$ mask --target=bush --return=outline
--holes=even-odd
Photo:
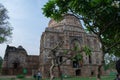
[[[20,74],[15,77],[19,78],[24,78],[26,77],[22,74]]]

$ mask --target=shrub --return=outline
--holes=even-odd
[[[19,78],[24,78],[26,77],[22,74],[20,74],[15,77]]]

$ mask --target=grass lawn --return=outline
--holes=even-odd
[[[73,77],[71,78],[65,78],[62,80],[96,80],[96,77]],[[100,80],[114,80],[115,78],[115,76],[102,76],[102,79]],[[61,80],[59,79],[54,79],[57,80]],[[48,78],[47,80],[49,80]]]
[[[73,77],[69,78],[65,78],[62,80],[96,80],[96,78],[94,77]],[[20,79],[16,78],[0,78],[0,80],[36,80],[33,78],[24,78]],[[101,80],[114,80],[115,78],[115,76],[103,76]],[[56,80],[61,80],[59,78],[55,78],[57,79],[53,79]],[[46,80],[50,80],[48,79],[43,79]]]

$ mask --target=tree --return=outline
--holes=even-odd
[[[11,37],[12,31],[11,33],[12,29],[10,26],[10,23],[8,21],[9,17],[8,17],[6,8],[1,4],[0,5],[0,44],[5,42],[9,40],[8,39]]]
[[[120,37],[119,39],[120,33],[120,1],[118,0],[51,0],[45,4],[43,10],[43,14],[48,17],[50,17],[58,21],[62,19],[61,16],[67,13],[73,14],[81,20],[83,20],[84,24],[88,31],[93,33],[97,35],[98,38],[100,43],[101,43],[101,48],[103,57],[102,65],[99,66],[98,75],[100,75],[100,71],[101,67],[104,63],[104,57],[106,53],[113,54],[117,56],[120,56],[119,52],[120,48]],[[100,78],[101,77],[97,78],[100,79]]]
[[[116,62],[119,58],[112,54],[111,55],[107,54],[105,54],[105,58],[103,59],[105,59],[105,63],[104,68],[105,70],[110,69],[115,69],[115,64]]]
[[[86,46],[84,47],[80,50],[79,51],[80,47],[79,49],[78,44],[77,45],[76,43],[74,48],[69,50],[65,50],[63,54],[62,53],[62,57],[67,58],[64,60],[60,61],[60,58],[58,53],[60,49],[64,42],[62,41],[60,41],[51,51],[48,57],[50,59],[51,59],[50,75],[50,80],[53,80],[55,76],[54,77],[53,71],[56,66],[58,69],[58,74],[61,80],[63,80],[62,75],[61,69],[60,66],[68,60],[78,61],[76,62],[81,61],[82,61],[82,57],[83,58],[81,53],[84,52],[85,52],[86,55],[90,55],[91,54],[91,50],[87,47]],[[77,53],[75,54],[70,54],[72,53]],[[69,53],[69,57],[68,55]]]

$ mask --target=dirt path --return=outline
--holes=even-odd
[[[10,75],[6,76],[0,75],[0,78],[16,78],[16,76],[8,76]],[[31,76],[26,76],[26,78],[29,78],[33,76]]]
[[[17,76],[6,76],[0,75],[0,78],[15,78]]]

